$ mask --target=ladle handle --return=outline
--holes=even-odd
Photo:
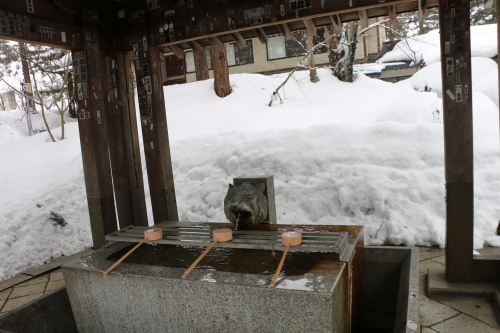
[[[285,259],[290,246],[291,245],[287,245],[280,262],[278,267],[269,286],[272,287],[276,286],[275,285],[282,268]]]
[[[183,273],[182,278],[185,278],[194,268],[203,258],[211,249],[217,242],[218,241],[213,241],[208,248],[195,260],[187,270]]]
[[[145,239],[144,239],[140,242],[133,248],[122,257],[110,267],[102,274],[106,275],[109,273],[124,260],[141,245],[147,240]]]

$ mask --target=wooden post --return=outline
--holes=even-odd
[[[143,137],[143,141],[153,212],[154,223],[165,221],[178,221],[178,216],[170,151],[166,115],[161,72],[161,61],[159,49],[155,46],[150,46],[150,40],[147,33],[143,32],[134,38],[134,57],[140,113],[140,120]]]
[[[208,65],[205,52],[194,49],[193,52],[195,68],[196,78],[197,81],[205,80],[209,79],[209,72]]]
[[[134,98],[132,53],[113,52],[101,60],[101,70],[103,76],[105,97],[106,116],[113,181],[119,224],[121,228],[131,225],[148,226],[141,159],[139,145],[136,112]]]
[[[73,62],[74,80],[77,92],[76,96],[78,107],[78,117],[84,174],[89,210],[94,249],[97,249],[105,245],[105,235],[116,231],[117,227],[111,175],[106,126],[104,113],[104,109],[100,65],[99,34],[96,29],[83,27],[82,50],[72,52]]]
[[[213,61],[214,83],[214,88],[217,95],[222,98],[228,96],[231,92],[229,77],[229,71],[227,57],[227,52],[225,48],[220,48],[213,46]]]
[[[472,125],[472,93],[470,37],[470,9],[468,0],[460,0],[455,2],[449,1],[440,1],[439,6],[442,82],[443,114],[445,149],[445,172],[447,197],[446,236],[446,277],[449,282],[473,282],[473,148]]]
[[[189,44],[193,51],[196,79],[198,81],[205,80],[209,79],[209,72],[207,60],[206,58],[205,47],[201,46],[197,41],[193,41]]]

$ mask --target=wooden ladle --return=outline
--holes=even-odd
[[[274,287],[281,271],[285,259],[290,246],[294,246],[298,245],[302,243],[302,236],[300,232],[296,231],[290,231],[282,233],[281,237],[282,241],[282,245],[286,246],[286,248],[282,256],[281,260],[277,269],[269,286]]]
[[[158,240],[163,238],[162,231],[160,228],[152,228],[144,231],[144,239],[140,242],[133,248],[129,251],[104,272],[103,273],[105,276],[109,273],[124,260],[131,254],[141,245],[146,241],[151,241]]]
[[[203,258],[212,248],[216,243],[221,242],[226,242],[232,240],[233,238],[231,229],[223,228],[221,229],[214,230],[213,234],[213,238],[214,240],[206,250],[199,256],[183,274],[182,277],[183,278],[187,277],[188,275],[194,268]]]

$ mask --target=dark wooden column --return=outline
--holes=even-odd
[[[169,142],[164,98],[160,65],[161,61],[158,47],[150,45],[147,32],[135,37],[133,46],[134,52],[134,60],[140,112],[140,120],[143,137],[144,148],[154,219],[155,223],[163,221],[177,221],[178,217]]]
[[[217,95],[222,98],[228,96],[231,92],[229,77],[229,71],[227,57],[227,52],[225,46],[220,42],[214,43],[219,39],[212,41],[214,42],[213,53],[213,62],[214,84],[214,88]]]
[[[148,226],[141,159],[139,144],[136,113],[134,97],[132,52],[125,53],[112,50],[109,55],[102,59],[101,66],[104,84],[103,91],[106,95],[105,102],[106,118],[109,142],[109,150],[118,217],[120,229],[130,225]]]
[[[446,277],[448,281],[461,282],[473,282],[473,276],[473,149],[471,59],[470,42],[470,17],[469,0],[456,0],[454,1],[440,1],[439,5],[442,81],[443,114],[445,149],[445,166],[447,214],[446,219]]]
[[[105,235],[117,230],[115,208],[111,175],[106,126],[104,112],[104,95],[102,91],[100,64],[101,59],[99,47],[99,35],[97,30],[92,28],[83,28],[82,44],[82,50],[73,51],[74,80],[76,88],[76,98],[78,106],[78,117],[84,174],[89,210],[93,241],[95,249],[102,247],[105,243]]]

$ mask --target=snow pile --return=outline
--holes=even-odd
[[[274,175],[278,223],[297,224],[360,224],[365,226],[365,244],[424,245],[444,246],[445,222],[445,200],[441,101],[435,92],[417,92],[411,80],[393,84],[361,76],[352,84],[339,82],[326,70],[319,70],[320,83],[309,83],[307,72],[301,72],[285,86],[284,103],[267,107],[272,91],[284,80],[284,74],[272,77],[253,74],[231,75],[232,94],[222,99],[213,94],[213,80],[165,87],[166,107],[180,221],[226,221],[222,207],[228,184],[235,176],[265,174]],[[77,124],[67,124],[68,140],[50,144],[46,133],[0,145],[0,185],[0,251],[3,255],[0,265],[0,279],[39,265],[53,257],[70,254],[91,246],[90,226],[83,177]],[[490,245],[500,246],[500,237],[493,235],[500,216],[500,163],[498,155],[498,108],[486,94],[478,91],[473,96],[475,111],[475,248]],[[50,219],[51,211],[61,215],[67,222],[66,226],[59,225]],[[147,209],[152,224],[151,206]],[[481,70],[482,62],[473,70]],[[494,85],[489,81],[483,85]]]
[[[10,126],[3,123],[0,123],[0,145],[4,143],[16,140],[22,137],[21,135]]]
[[[4,139],[2,139],[2,130],[0,126],[0,145],[1,143],[22,137],[28,136],[28,128],[25,111],[19,110],[9,110],[7,111],[0,111],[0,124],[10,128],[10,130],[18,134],[11,136],[10,140]],[[51,130],[61,126],[61,120],[59,112],[56,109],[46,111],[46,116],[48,124]],[[32,129],[35,131],[38,130],[46,130],[46,126],[43,119],[41,111],[31,114]],[[71,122],[77,122],[77,119],[70,118],[67,111],[64,118],[66,123]],[[59,135],[60,130],[54,131],[54,135]]]
[[[471,57],[472,65],[472,87],[473,91],[481,92],[487,96],[498,106],[498,67],[496,62],[489,58]],[[442,96],[441,63],[438,62],[424,68],[418,72],[409,79],[415,89],[419,91],[424,91],[426,87],[437,93],[440,98]]]
[[[435,29],[426,34],[408,38],[397,43],[393,50],[387,53],[376,62],[381,63],[403,61],[414,61],[415,59],[423,59],[427,66],[440,61],[440,43],[439,30]],[[484,57],[491,58],[497,55],[497,24],[488,24],[490,25],[471,26],[471,57]]]

